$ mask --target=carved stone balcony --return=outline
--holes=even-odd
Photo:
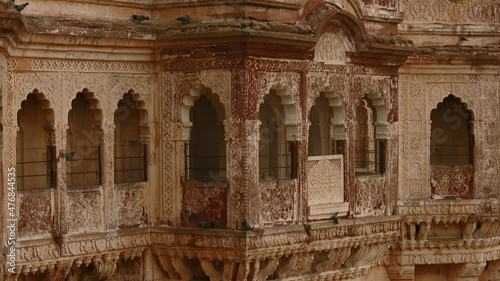
[[[398,246],[398,261],[401,265],[422,264],[471,263],[491,261],[499,258],[497,248],[500,244],[500,218],[496,215],[499,211],[499,203],[497,199],[485,200],[466,200],[455,199],[451,200],[441,200],[414,202],[399,207],[399,212],[403,215],[402,234],[402,239]]]
[[[169,278],[187,280],[200,279],[221,280],[263,280],[270,278],[280,278],[306,276],[304,280],[312,280],[321,275],[329,278],[344,279],[364,275],[371,267],[385,264],[385,256],[399,238],[399,217],[388,217],[384,218],[365,218],[354,220],[341,220],[337,226],[331,222],[319,222],[310,224],[257,229],[249,231],[210,229],[148,227],[104,233],[68,235],[56,240],[48,239],[21,241],[19,245],[18,265],[15,270],[20,274],[58,274],[65,277],[70,270],[91,269],[94,275],[108,278],[114,274],[117,264],[137,257],[147,258],[148,253],[154,253]]]

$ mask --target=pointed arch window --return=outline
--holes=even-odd
[[[185,144],[185,176],[187,181],[214,182],[222,182],[226,181],[226,148],[224,124],[225,115],[223,105],[218,101],[218,97],[208,89],[202,89],[196,97],[189,96],[190,101],[185,101],[185,104],[192,104],[192,107],[187,107],[183,110],[189,110],[184,114],[188,114],[190,122],[184,122],[188,131]]]
[[[315,156],[337,154],[344,155],[345,151],[345,145],[346,133],[344,121],[345,116],[344,113],[340,98],[330,92],[322,92],[316,100],[314,105],[310,108],[309,118],[310,122],[308,144],[308,156]]]
[[[449,94],[435,109],[431,110],[431,131],[430,154],[430,161],[431,165],[466,165],[473,164],[473,150],[474,140],[472,132],[472,114],[459,99]]]
[[[272,180],[293,179],[297,177],[298,157],[298,143],[294,138],[297,129],[296,124],[287,126],[286,121],[287,117],[285,113],[285,109],[280,98],[277,94],[275,90],[271,90],[271,93],[264,98],[264,103],[260,106],[259,113],[259,117],[261,124],[260,128],[259,151],[259,175],[261,180]]]
[[[430,162],[430,178],[431,194],[432,198],[441,198],[441,196],[448,197],[473,198],[474,192],[474,153],[473,113],[467,109],[466,105],[453,95],[449,95],[431,111]]]
[[[18,112],[17,118],[19,129],[17,133],[16,156],[16,163],[17,186],[18,190],[29,189],[49,188],[54,186],[55,170],[55,154],[53,134],[53,110],[48,107],[48,101],[41,98],[40,94],[35,92],[29,94],[25,100],[21,103],[21,108]]]
[[[149,129],[147,125],[147,115],[145,110],[140,108],[140,103],[134,100],[130,92],[123,95],[122,99],[118,103],[117,108],[114,114],[115,134],[114,163],[115,171],[115,184],[123,183],[142,182],[147,181],[147,160],[148,151],[147,142],[149,133]]]
[[[102,114],[101,110],[97,108],[97,100],[92,98],[93,94],[85,90],[85,91],[77,93],[76,98],[72,100],[71,109],[68,114],[67,148],[64,154],[66,165],[67,187],[89,186],[96,186],[101,184],[101,145],[103,141],[102,124]]]

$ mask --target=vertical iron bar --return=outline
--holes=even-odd
[[[98,148],[98,156],[97,154],[98,158],[98,182],[99,180],[98,184],[100,185],[102,184],[101,173],[102,175],[101,158],[101,145],[99,145]]]
[[[147,155],[147,144],[144,144],[143,147],[144,147],[143,150],[144,155],[143,156],[143,173],[144,173],[143,180],[146,181],[148,180],[147,167],[147,160],[148,162]]]

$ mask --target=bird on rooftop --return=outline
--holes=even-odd
[[[242,225],[244,230],[246,231],[250,231],[254,229],[254,227],[250,225],[247,221],[248,220],[243,220]]]
[[[332,220],[334,224],[339,224],[339,220],[337,216],[338,216],[338,212],[334,213],[331,217],[331,221]]]
[[[72,152],[66,153],[65,158],[67,161],[73,160],[72,159],[76,152],[74,151],[70,151]]]
[[[19,12],[20,12],[28,5],[30,4],[28,2],[20,5],[15,5],[16,10]]]
[[[139,22],[151,19],[147,16],[139,15],[132,15],[132,19],[135,21]]]
[[[178,17],[176,20],[180,21],[182,24],[186,24],[189,23],[190,19],[189,15],[185,15],[185,16]]]

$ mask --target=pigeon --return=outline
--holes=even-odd
[[[19,12],[20,12],[28,5],[29,5],[28,1],[27,3],[20,5],[15,5],[16,10]]]
[[[186,24],[189,23],[190,19],[189,15],[185,15],[185,16],[178,17],[176,20],[180,21],[182,24]]]
[[[76,151],[72,151],[68,153],[66,153],[65,158],[68,162],[69,161],[72,160],[73,156],[74,158],[75,152]]]
[[[139,15],[132,15],[132,19],[135,21],[139,22],[151,19],[147,16]]]
[[[247,221],[248,220],[243,220],[242,225],[244,230],[246,231],[250,231],[254,229],[254,227],[250,225]]]
[[[338,212],[334,213],[331,217],[331,221],[332,220],[334,224],[339,224],[339,220],[337,216],[338,214]]]

